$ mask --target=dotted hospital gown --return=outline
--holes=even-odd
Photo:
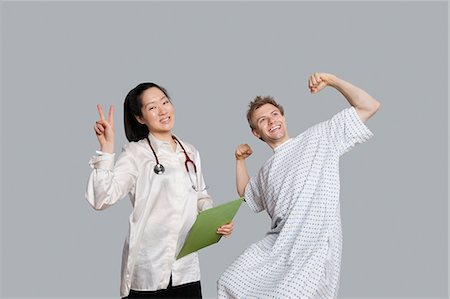
[[[263,239],[251,245],[227,268],[218,281],[218,298],[337,298],[341,259],[342,237],[339,198],[339,157],[354,146],[371,138],[372,134],[359,117],[354,108],[350,107],[340,112],[327,121],[317,124],[296,137],[287,141],[274,149],[274,155],[267,160],[256,176],[252,178],[246,188],[245,197],[248,206],[255,212],[266,210],[271,219],[271,228]]]

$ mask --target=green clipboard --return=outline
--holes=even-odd
[[[242,197],[206,210],[199,213],[196,220],[191,229],[180,252],[177,257],[178,259],[200,249],[211,245],[218,242],[222,236],[222,235],[216,233],[217,229],[221,226],[231,221],[239,209],[244,200]]]

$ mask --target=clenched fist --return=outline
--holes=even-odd
[[[235,152],[235,156],[237,160],[242,160],[248,158],[253,152],[249,145],[247,144],[242,144],[238,146]]]
[[[310,76],[308,82],[308,86],[310,90],[310,92],[314,94],[320,91],[324,88],[329,85],[335,76],[331,74],[325,73],[320,73],[316,72]]]

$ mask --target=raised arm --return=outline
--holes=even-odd
[[[246,157],[247,158],[253,153],[252,150],[248,144],[242,144],[237,147],[235,152],[236,162],[236,185],[239,196],[243,197],[245,192],[245,188],[250,180],[247,169],[245,161]]]
[[[128,151],[126,146],[115,164],[114,159],[114,118],[113,116],[114,110],[113,106],[110,106],[108,119],[105,119],[102,107],[97,105],[100,119],[95,122],[94,129],[100,145],[100,151],[98,156],[92,157],[89,163],[92,169],[91,173],[89,177],[85,197],[94,209],[101,210],[111,206],[130,191],[130,189],[135,183],[138,171],[132,154]]]
[[[308,82],[310,91],[314,94],[318,92],[327,86],[331,86],[337,90],[346,98],[350,105],[354,107],[360,118],[364,122],[365,122],[376,113],[380,106],[379,102],[366,92],[360,88],[355,86],[348,82],[343,80],[332,74],[324,73],[315,73],[311,75]]]

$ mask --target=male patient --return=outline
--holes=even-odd
[[[323,73],[315,73],[309,77],[309,88],[311,93],[315,94],[327,86],[333,87],[343,95],[351,106],[341,111],[328,120],[311,127],[296,137],[290,139],[286,127],[283,108],[271,97],[257,97],[250,103],[247,118],[253,134],[271,147],[274,153],[263,165],[256,176],[249,178],[245,161],[252,153],[252,149],[246,144],[239,145],[235,152],[236,160],[237,190],[240,196],[245,196],[246,203],[255,212],[266,210],[271,219],[271,228],[263,239],[253,244],[227,268],[218,281],[218,298],[337,298],[341,259],[342,237],[339,198],[339,157],[356,145],[366,141],[373,135],[364,123],[377,112],[380,103],[363,90],[331,74]]]

